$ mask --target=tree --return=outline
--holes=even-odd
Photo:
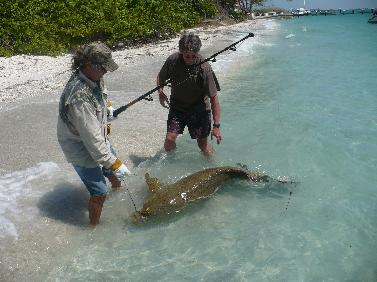
[[[244,0],[247,4],[248,2],[248,11],[251,12],[252,10],[253,5],[261,5],[267,0]]]
[[[252,11],[253,4],[254,5],[261,5],[267,0],[238,0],[233,2],[237,2],[233,4],[237,4],[243,12],[248,13]],[[225,2],[229,2],[231,1],[227,1]]]

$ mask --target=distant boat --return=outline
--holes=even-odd
[[[329,15],[336,15],[336,11],[334,10],[320,10],[320,14],[322,15],[326,15],[324,16]]]
[[[306,8],[298,8],[300,9],[296,9],[295,12],[294,10],[292,14],[295,15],[301,16],[302,14],[302,16],[306,15],[310,15],[311,13],[311,11],[309,10],[304,9]]]
[[[306,10],[306,1],[304,0],[304,8],[300,8],[295,10],[296,11],[292,11],[292,14],[298,16],[310,15],[311,13],[311,11],[310,10]]]

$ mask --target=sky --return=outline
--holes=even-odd
[[[377,0],[306,0],[306,8],[309,9],[340,9],[338,8],[344,9],[367,8],[377,8]],[[284,0],[266,0],[265,6],[273,6],[288,9],[292,8],[296,9],[304,6],[304,0],[294,0],[290,1]]]

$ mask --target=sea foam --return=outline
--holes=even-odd
[[[23,170],[14,172],[0,176],[0,238],[4,238],[10,236],[16,239],[18,238],[17,228],[15,222],[23,213],[18,204],[18,199],[25,197],[30,197],[37,196],[41,193],[32,189],[31,181],[42,179],[49,177],[58,170],[58,164],[51,162],[40,162],[36,166]]]

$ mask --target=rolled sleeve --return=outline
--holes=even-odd
[[[160,83],[165,83],[166,80],[169,79],[168,71],[168,67],[166,61],[165,63],[161,69],[158,75]]]
[[[171,78],[172,72],[173,67],[175,63],[179,56],[179,53],[174,53],[167,58],[162,67],[158,75],[161,83],[165,83],[167,80]]]
[[[214,75],[215,75],[210,65],[207,65],[206,68],[206,87],[207,87],[206,91],[208,96],[212,98],[213,97],[217,95],[218,84],[216,82]]]

